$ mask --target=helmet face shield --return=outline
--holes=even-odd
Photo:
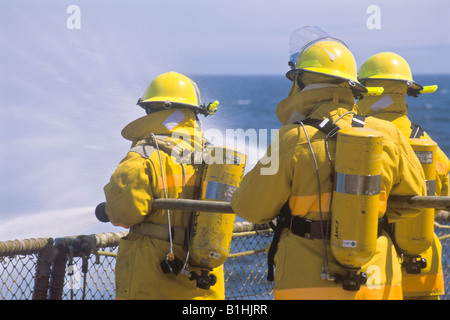
[[[343,42],[338,39],[332,37],[318,27],[314,26],[308,26],[297,29],[291,34],[289,42],[289,64],[291,67],[293,69],[297,67],[298,58],[301,53],[315,43],[326,40],[331,41],[336,41],[346,46]]]
[[[314,74],[332,82],[347,83],[357,96],[361,92],[367,92],[367,89],[357,81],[357,69],[356,62],[351,52],[345,43],[338,39],[332,37],[318,27],[312,26],[296,29],[290,36],[289,52],[290,58],[289,63],[291,70],[286,74],[287,78],[293,81],[296,74],[310,74]]]

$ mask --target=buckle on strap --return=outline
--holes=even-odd
[[[338,133],[341,129],[342,128],[337,125],[333,124],[328,118],[325,118],[323,121],[318,124],[320,130],[327,134],[327,136],[331,138],[332,137]]]
[[[143,234],[151,237],[157,239],[170,242],[169,229],[167,225],[159,224],[151,222],[142,222],[131,227],[130,231],[137,233]],[[171,227],[172,235],[172,240],[174,244],[185,246],[186,242],[186,235],[187,235],[185,227]]]
[[[325,238],[329,240],[331,232],[331,227],[330,220],[316,221],[310,220],[297,216],[291,216],[289,227],[289,230],[296,235],[300,236],[307,239],[321,239]]]

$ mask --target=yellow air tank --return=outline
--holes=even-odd
[[[421,258],[420,254],[424,252],[432,245],[434,234],[434,224],[435,208],[425,208],[423,212],[418,216],[412,219],[401,221],[395,223],[395,238],[398,246],[401,250],[404,256],[404,265],[408,273],[420,273],[421,269],[426,267],[426,260]],[[427,139],[408,139],[413,149],[422,165],[425,175],[428,196],[435,196],[435,191],[436,160],[435,158],[437,147],[436,143]]]
[[[382,134],[375,130],[367,128],[357,128],[352,127],[341,129],[337,135],[335,173],[335,189],[333,195],[330,246],[333,257],[348,270],[348,276],[336,275],[336,282],[343,282],[344,289],[354,291],[359,290],[360,285],[366,282],[365,274],[356,275],[359,269],[371,259],[376,249],[380,184],[382,159]]]
[[[201,268],[201,275],[191,272],[191,280],[197,280],[197,287],[207,289],[216,282],[213,276],[208,274],[212,269],[221,266],[227,258],[229,253],[234,225],[235,218],[235,214],[229,214],[205,212],[196,212],[193,219],[193,226],[189,249],[190,253],[189,265]],[[200,200],[230,201],[233,193],[239,186],[244,174],[246,159],[246,155],[235,150],[223,147],[210,147],[206,161],[206,166],[204,170],[201,189]]]

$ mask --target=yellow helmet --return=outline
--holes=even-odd
[[[200,92],[195,82],[186,76],[183,75],[176,72],[167,72],[156,77],[147,88],[142,98],[139,98],[138,105],[143,106],[151,105],[156,106],[165,106],[167,107],[172,104],[178,104],[196,108],[201,107],[202,103]]]
[[[207,106],[203,105],[200,92],[197,85],[193,80],[186,76],[176,72],[167,72],[156,77],[149,85],[144,93],[143,97],[138,100],[137,104],[146,110],[147,113],[164,109],[168,109],[176,107],[189,108],[198,113],[206,115],[214,114],[217,109],[219,102],[217,101],[208,104]]]
[[[406,60],[397,54],[390,52],[383,52],[374,55],[365,61],[358,71],[358,78],[360,82],[364,83],[368,80],[390,80],[405,81],[409,87],[415,90],[422,90],[423,88],[419,83],[414,82],[410,67]]]
[[[357,66],[353,55],[346,45],[341,40],[331,37],[317,27],[305,27],[295,30],[291,36],[290,43],[290,62],[291,70],[285,75],[292,81],[296,73],[308,72],[328,76],[341,81],[347,81],[353,89],[362,92],[367,92],[367,89],[357,81]]]

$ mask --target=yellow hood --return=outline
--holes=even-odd
[[[378,96],[366,96],[357,102],[357,106],[356,109],[358,113],[367,116],[371,116],[378,113],[390,112],[391,113],[397,113],[400,115],[407,115],[408,108],[405,97],[407,88],[406,84],[404,82],[396,81],[391,81],[371,80],[366,83],[367,86],[380,87],[384,88],[383,94]]]
[[[171,109],[153,113],[137,119],[125,126],[121,133],[124,138],[133,142],[133,145],[139,141],[148,137],[152,132],[156,135],[173,135],[177,137],[188,134],[190,135],[192,141],[198,141],[201,143],[203,135],[200,122],[192,110],[178,109]]]
[[[276,112],[278,120],[284,125],[297,121],[301,121],[308,117],[320,119],[326,117],[334,121],[338,116],[349,110],[349,106],[354,106],[354,97],[351,89],[329,83],[311,84],[300,90],[296,80],[294,83],[289,93],[288,97],[280,102],[277,107]],[[327,103],[340,103],[337,109],[335,104],[331,108],[326,108]],[[321,104],[322,108],[318,108]]]

